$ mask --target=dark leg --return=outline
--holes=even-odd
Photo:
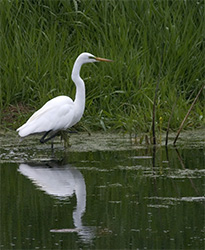
[[[54,149],[53,140],[51,143],[51,149],[52,157],[54,157]]]
[[[60,131],[61,139],[62,140],[64,141],[64,148],[66,148],[70,147],[69,140],[69,136],[70,138],[69,133],[71,132],[67,131]]]
[[[41,144],[42,143],[46,142],[44,141],[45,137],[49,134],[51,130],[48,131],[44,134],[40,140]]]
[[[44,134],[40,140],[41,143],[45,143],[50,140],[56,136],[57,136],[57,135],[59,131],[57,131],[57,132],[53,134],[49,137],[45,139],[45,137],[52,131],[50,130],[48,131]]]

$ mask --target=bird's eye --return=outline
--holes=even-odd
[[[92,56],[89,56],[89,59],[96,59]]]

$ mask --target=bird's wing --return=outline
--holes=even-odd
[[[39,133],[51,130],[56,131],[56,130],[60,130],[68,128],[71,123],[72,125],[72,121],[74,116],[74,103],[71,98],[70,98],[66,96],[59,96],[55,98],[54,98],[49,101],[40,109],[33,114],[26,123],[16,130],[19,131],[19,135],[23,137],[26,136],[30,134]]]

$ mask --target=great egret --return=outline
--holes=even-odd
[[[85,104],[85,86],[84,82],[80,76],[80,69],[83,64],[101,61],[106,62],[111,62],[111,60],[97,57],[89,53],[84,52],[78,56],[74,64],[72,72],[71,77],[76,86],[76,93],[74,102],[69,96],[59,96],[54,98],[50,100],[41,108],[37,111],[29,118],[27,122],[17,129],[20,137],[25,137],[32,134],[45,133],[40,140],[41,143],[44,143],[53,138],[57,135],[59,131],[63,131],[79,122],[84,112]]]

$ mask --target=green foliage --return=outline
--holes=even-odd
[[[75,87],[70,78],[72,68],[75,58],[82,52],[86,51],[98,56],[114,59],[114,63],[104,63],[84,66],[81,74],[86,83],[87,96],[86,111],[81,124],[92,129],[118,129],[133,132],[139,131],[146,132],[150,131],[152,119],[152,107],[156,84],[159,80],[159,88],[157,104],[157,123],[161,119],[161,125],[162,129],[166,128],[173,104],[178,101],[171,124],[172,129],[178,128],[193,99],[204,82],[204,17],[204,1],[159,1],[155,0],[133,1],[111,0],[102,1],[86,0],[61,1],[43,0],[30,1],[26,0],[1,0],[0,5],[0,32],[1,38],[0,55],[1,84],[0,91],[0,104],[3,109],[10,104],[22,103],[37,109],[52,97],[63,94],[69,95],[74,99]],[[187,125],[194,127],[201,125],[204,116],[201,96],[189,118]]]

